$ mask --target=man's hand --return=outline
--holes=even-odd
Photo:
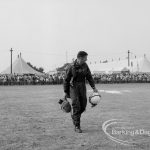
[[[64,98],[70,98],[70,94],[69,96],[67,93],[64,93]]]
[[[95,89],[94,87],[93,92],[98,93],[98,91],[96,87]]]
[[[65,98],[67,98],[67,94],[65,92],[63,96]]]

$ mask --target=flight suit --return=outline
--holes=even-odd
[[[94,89],[95,87],[94,81],[89,68],[87,64],[85,63],[81,65],[78,64],[76,59],[76,61],[74,63],[69,66],[66,72],[66,76],[64,80],[64,92],[71,98],[72,102],[72,110],[71,115],[73,122],[74,125],[76,126],[80,126],[80,122],[81,114],[85,111],[87,103],[86,88],[86,79],[87,79],[91,87]]]

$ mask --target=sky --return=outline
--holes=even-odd
[[[85,50],[88,54],[88,62],[97,62],[105,60],[119,59],[125,59],[127,56],[127,51],[131,50],[131,57],[137,56],[138,57],[143,57],[144,53],[150,59],[150,8],[149,10],[150,0],[0,0],[0,72],[10,65],[10,49],[13,48],[13,62],[17,57],[17,55],[21,52],[23,59],[27,62],[29,62],[35,66],[39,67],[43,67],[46,72],[62,65],[67,62],[71,62],[73,58],[76,58],[78,51]]]

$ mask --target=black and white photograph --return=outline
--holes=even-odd
[[[150,0],[0,0],[0,150],[150,150],[150,47]]]

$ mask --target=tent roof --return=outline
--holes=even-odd
[[[150,61],[146,58],[148,57],[143,57],[145,58],[141,58],[137,60],[132,61],[131,71],[134,72],[150,72]]]
[[[92,73],[102,73],[106,72],[104,73],[120,72],[124,70],[126,67],[126,71],[128,69],[132,72],[150,72],[150,61],[145,57],[137,59],[131,59],[130,61],[130,65],[128,68],[128,61],[127,59],[123,60],[110,62],[106,63],[93,64],[89,65],[90,68]]]
[[[47,72],[47,74],[52,75],[57,73],[57,70],[51,70]]]
[[[12,67],[12,73],[15,74],[34,74],[41,75],[43,74],[39,72],[30,67],[23,59],[21,56],[17,56],[19,57],[13,62]],[[11,70],[9,66],[7,69],[0,73],[3,74],[10,74],[10,70]]]

